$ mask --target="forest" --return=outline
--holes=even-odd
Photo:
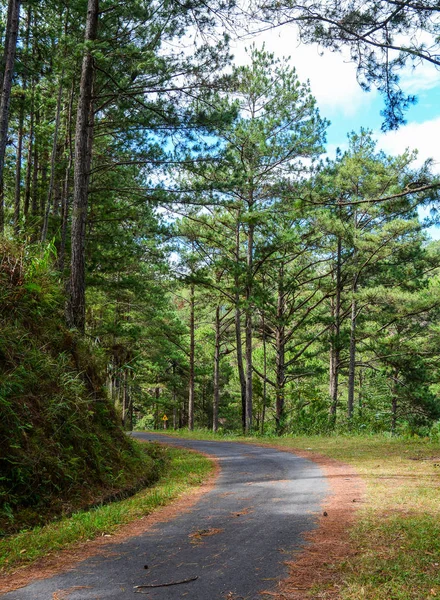
[[[39,443],[35,434],[42,419],[51,420],[50,438],[55,445],[60,429],[71,433],[69,461],[92,461],[75,455],[76,437],[87,434],[98,473],[103,466],[108,428],[207,428],[213,431],[277,435],[346,432],[431,436],[435,440],[440,436],[440,246],[425,230],[436,222],[439,183],[428,160],[421,166],[413,149],[391,156],[378,149],[373,133],[366,128],[348,133],[347,147],[331,159],[325,155],[327,120],[320,112],[307,81],[300,81],[291,60],[279,58],[250,40],[247,65],[235,65],[228,43],[244,20],[239,8],[227,0],[208,5],[201,3],[88,0],[38,1],[1,1],[0,202],[0,376],[0,428],[5,468],[18,486],[26,479],[12,465],[31,470],[28,448]],[[390,77],[362,53],[362,42],[371,43],[357,28],[359,71],[365,82],[377,80],[387,102],[384,116],[390,128],[397,127],[412,99],[401,94],[395,70],[404,60],[389,63]],[[332,29],[319,28],[315,18],[301,21],[303,38],[321,35],[324,45],[351,43],[354,34],[337,37]],[[260,10],[260,22],[276,22],[268,7]],[[122,453],[134,452],[118,433]],[[287,3],[278,14],[294,18]],[[430,209],[430,217],[420,218],[420,208]],[[412,24],[410,11],[399,27]],[[101,436],[103,447],[92,446]]]

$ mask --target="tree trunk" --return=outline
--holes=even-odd
[[[132,431],[133,427],[133,411],[132,400],[130,390],[130,386],[129,379],[130,381],[129,373],[129,369],[124,369],[123,382],[123,394],[122,415],[123,426],[125,430]]]
[[[189,383],[188,406],[188,428],[191,432],[194,428],[194,399],[195,377],[195,293],[194,284],[191,282],[190,293],[190,339],[189,362]]]
[[[352,289],[351,311],[350,326],[349,368],[348,387],[347,410],[347,417],[350,422],[353,416],[354,406],[355,383],[356,363],[356,326],[357,306],[356,299],[357,285],[359,274],[355,273],[353,276]],[[353,226],[354,230],[353,247],[353,261],[356,265],[357,257],[357,242],[356,237],[358,224],[357,219],[357,211],[354,207],[353,214]]]
[[[220,371],[220,328],[221,324],[220,319],[220,306],[216,305],[215,326],[215,340],[214,363],[213,396],[213,432],[217,432],[218,430],[219,405],[220,389],[219,391]]]
[[[65,172],[64,179],[61,203],[61,234],[58,265],[61,272],[64,272],[65,258],[65,254],[67,238],[68,217],[69,213],[69,202],[70,182],[73,159],[72,145],[71,124],[73,109],[73,103],[75,90],[74,81],[72,85],[66,120],[66,132],[65,149],[68,154],[68,161]]]
[[[92,143],[93,139],[93,91],[94,71],[93,58],[88,45],[83,58],[75,135],[74,185],[73,199],[71,243],[71,269],[69,287],[69,294],[66,313],[68,325],[76,328],[83,333],[85,329],[85,240]],[[99,16],[99,0],[88,0],[85,42],[96,41]]]
[[[27,155],[26,162],[25,188],[24,197],[24,204],[23,209],[25,220],[28,216],[31,196],[31,188],[32,166],[33,149],[34,141],[34,90],[32,93],[31,108],[30,119],[29,134]]]
[[[284,387],[285,385],[285,337],[284,314],[284,270],[282,265],[279,270],[277,309],[276,347],[276,413],[275,417],[276,423],[276,431],[279,436],[284,430],[285,411]]]
[[[399,372],[397,368],[394,370],[393,381],[392,392],[393,396],[392,397],[392,413],[391,426],[391,430],[392,436],[396,434],[397,419],[398,401],[398,392],[397,394],[398,378]]]
[[[253,333],[253,326],[252,313],[253,307],[251,307],[253,287],[253,246],[254,226],[251,222],[248,229],[247,250],[247,272],[246,295],[245,330],[245,345],[246,367],[246,421],[245,432],[250,433],[252,429],[253,393],[252,376],[253,378],[253,355],[252,351]]]
[[[4,59],[3,64],[4,65],[1,84],[0,115],[0,234],[4,232],[4,188],[3,179],[9,120],[9,113],[11,93],[17,43],[19,24],[20,0],[9,0],[8,7],[7,25],[5,35]]]
[[[265,415],[266,411],[267,397],[267,345],[266,334],[265,313],[263,305],[262,316],[262,332],[263,354],[263,388],[262,399],[261,426],[261,434],[264,435]],[[264,287],[264,280],[263,285]]]
[[[351,314],[350,337],[349,360],[348,394],[347,409],[347,416],[350,421],[353,416],[354,403],[355,385],[356,359],[356,317],[357,305],[356,300],[353,296],[351,304]],[[354,281],[353,288],[353,294],[356,294],[356,284]]]
[[[38,141],[34,133],[33,155],[32,164],[32,187],[31,210],[32,216],[35,217],[38,215],[38,209],[39,187],[38,183],[39,163],[39,152]],[[35,130],[37,130],[40,123],[40,111],[36,109],[35,114]]]
[[[330,346],[330,383],[329,387],[330,399],[330,413],[333,424],[336,422],[336,415],[338,400],[338,390],[340,362],[340,324],[341,302],[341,263],[342,245],[341,238],[338,236],[336,263],[336,283],[335,296],[332,300],[332,316],[334,323],[332,329],[332,338]]]
[[[155,409],[154,414],[155,412],[154,423],[154,429],[158,430],[160,427],[159,403],[160,393],[160,388],[156,386],[155,391],[155,401],[156,399],[155,405]]]
[[[24,87],[23,94],[21,99],[20,108],[18,129],[16,162],[15,181],[14,215],[13,224],[15,236],[19,234],[20,224],[21,202],[21,179],[22,165],[23,143],[24,110],[25,93],[25,89]]]
[[[235,289],[235,315],[234,319],[235,323],[236,352],[237,356],[237,367],[239,376],[241,397],[241,407],[242,427],[243,433],[246,429],[246,379],[244,369],[242,345],[241,326],[241,317],[240,302],[239,287],[240,283],[238,274],[237,272],[234,279]],[[240,260],[240,223],[237,217],[236,240],[235,256],[237,267],[238,267]]]
[[[46,205],[44,213],[41,237],[43,244],[46,240],[48,231],[49,218],[54,188],[56,159],[58,144],[58,137],[60,125],[61,113],[62,94],[63,88],[62,84],[63,72],[60,78],[57,101],[56,110],[55,126],[52,149],[50,171],[50,177],[47,196]]]

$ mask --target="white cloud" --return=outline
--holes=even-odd
[[[413,67],[407,67],[401,72],[400,79],[400,83],[403,90],[408,93],[418,94],[424,91],[432,90],[440,85],[440,73],[436,67],[432,64],[425,62]]]
[[[440,138],[440,117],[436,118],[422,123],[412,123],[407,125],[396,131],[378,134],[378,144],[379,148],[392,155],[396,155],[402,153],[406,148],[417,149],[419,153],[417,162],[419,165],[429,158],[434,160],[433,172],[440,173],[440,147],[438,141]]]
[[[421,123],[412,123],[407,125],[396,131],[378,135],[378,144],[379,148],[392,155],[400,154],[407,148],[418,150],[418,158],[416,162],[419,167],[426,160],[430,158],[434,159],[433,172],[440,173],[440,148],[438,142],[440,134],[440,117]],[[432,239],[436,240],[440,239],[440,228],[437,226],[433,226],[426,229]],[[430,207],[426,207],[419,209],[419,215],[421,219],[430,216]]]
[[[300,80],[305,81],[309,79],[313,93],[323,114],[331,110],[348,117],[352,116],[367,106],[375,99],[376,91],[367,94],[362,91],[356,79],[355,66],[343,54],[327,51],[321,52],[317,45],[308,45],[300,44],[294,26],[266,31],[246,41],[234,42],[233,51],[236,63],[241,64],[249,61],[244,49],[254,43],[259,46],[265,43],[267,49],[279,57],[284,56],[291,56],[292,64],[296,69]]]

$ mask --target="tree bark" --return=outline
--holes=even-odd
[[[362,417],[363,407],[363,381],[364,383],[363,375],[363,371],[361,367],[359,370],[359,387],[358,402],[359,412],[361,417]]]
[[[52,202],[52,198],[54,189],[56,157],[57,153],[59,128],[60,128],[61,113],[62,93],[63,89],[62,82],[63,74],[62,72],[60,80],[57,99],[55,124],[53,141],[50,168],[50,177],[47,196],[46,205],[44,213],[43,223],[41,237],[41,241],[44,243],[47,237],[50,211]]]
[[[38,214],[38,209],[39,187],[38,183],[39,163],[39,154],[38,141],[34,135],[33,153],[32,164],[32,186],[31,209],[32,217],[36,217]],[[40,111],[36,109],[35,114],[35,123],[34,125],[36,131],[40,123]]]
[[[66,120],[66,133],[65,148],[68,154],[68,160],[65,172],[61,202],[61,234],[58,265],[61,272],[64,272],[65,260],[65,254],[67,238],[67,233],[69,209],[69,202],[70,182],[73,159],[72,145],[71,124],[74,95],[75,91],[74,82],[72,82],[72,85]]]
[[[30,119],[29,134],[27,155],[26,162],[25,188],[24,197],[24,202],[23,209],[25,220],[28,217],[31,195],[32,162],[33,153],[34,137],[34,92],[32,92],[31,108]]]
[[[252,429],[253,393],[253,385],[252,381],[253,371],[253,354],[252,350],[253,334],[252,308],[251,304],[252,300],[253,285],[253,262],[254,226],[251,222],[249,225],[247,240],[247,271],[246,294],[245,329],[245,345],[246,367],[246,421],[245,432],[250,433]]]
[[[330,346],[330,383],[329,387],[330,399],[330,415],[334,424],[336,421],[336,415],[338,400],[339,368],[340,370],[340,324],[341,302],[341,263],[342,245],[341,238],[338,237],[337,245],[336,266],[335,298],[332,301],[332,315],[334,323],[332,329],[332,338]]]
[[[85,53],[83,58],[75,135],[74,185],[73,198],[71,244],[71,268],[68,299],[66,312],[67,322],[70,327],[75,327],[82,333],[85,329],[85,245],[86,225],[93,133],[93,97],[94,65],[90,47],[86,47]],[[99,13],[99,0],[88,0],[85,41],[90,42],[96,40],[98,27]]]
[[[353,416],[354,405],[355,383],[356,361],[356,319],[357,305],[356,300],[353,296],[351,304],[351,314],[350,337],[349,362],[348,392],[347,409],[347,416],[350,421]],[[353,285],[353,294],[356,294],[356,280]]]
[[[5,158],[7,142],[11,93],[19,26],[20,0],[9,0],[8,9],[7,26],[5,36],[4,61],[4,67],[1,85],[0,114],[0,233],[4,233],[4,186],[3,181]]]
[[[242,425],[243,433],[246,429],[246,379],[244,369],[241,330],[241,316],[240,303],[239,286],[240,284],[238,272],[237,272],[234,279],[235,289],[235,315],[234,319],[235,327],[236,349],[237,359],[237,367],[239,376],[241,397],[241,409]],[[240,261],[240,225],[239,218],[237,218],[235,256],[237,267],[237,269]]]
[[[21,98],[19,118],[17,142],[16,168],[15,175],[15,186],[14,209],[14,213],[13,226],[15,235],[19,235],[20,224],[21,202],[21,179],[22,165],[23,143],[24,110],[24,99],[25,87],[23,93],[23,97]]]
[[[396,368],[393,375],[393,379],[392,394],[393,392],[392,401],[392,411],[391,428],[391,432],[394,436],[396,432],[397,421],[398,399],[397,387],[398,383],[398,378],[399,372],[397,368]]]
[[[215,339],[214,362],[213,394],[213,432],[217,432],[218,430],[219,405],[220,391],[219,387],[220,377],[220,343],[221,339],[220,330],[221,325],[220,316],[220,306],[216,305],[215,326]]]
[[[155,391],[155,401],[156,399],[155,406],[154,429],[158,430],[160,427],[159,403],[160,393],[160,388],[156,386]]]
[[[263,305],[262,316],[262,332],[263,354],[263,389],[262,398],[261,427],[261,434],[264,435],[265,417],[266,412],[267,396],[267,343],[266,334],[265,311]],[[264,280],[263,285],[264,287]]]
[[[284,396],[285,378],[285,341],[284,310],[284,269],[282,265],[279,270],[278,288],[277,309],[276,346],[276,413],[275,417],[276,423],[276,431],[279,436],[284,430],[285,411],[285,400]]]
[[[188,428],[191,432],[194,428],[194,399],[195,377],[195,287],[193,283],[191,283],[190,292],[190,340],[189,363],[189,383],[188,406]]]
[[[354,407],[356,360],[356,322],[357,310],[356,295],[358,278],[359,274],[355,273],[353,276],[352,289],[351,311],[350,326],[349,368],[348,387],[347,410],[347,417],[350,422],[353,416]],[[357,212],[354,208],[353,215],[354,241],[353,261],[356,265],[357,253],[357,247],[356,236],[358,224],[357,219]]]

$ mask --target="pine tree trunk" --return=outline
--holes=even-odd
[[[65,260],[65,256],[67,237],[68,218],[69,212],[69,204],[70,182],[73,159],[72,145],[71,124],[73,109],[73,104],[75,88],[72,82],[72,86],[68,108],[66,122],[66,133],[65,148],[68,154],[68,161],[65,172],[61,202],[61,234],[58,265],[61,272],[64,272]]]
[[[52,198],[54,190],[56,157],[58,145],[58,137],[60,125],[61,115],[62,91],[63,91],[62,82],[63,74],[62,72],[58,92],[56,111],[55,126],[54,133],[50,166],[50,177],[47,196],[46,205],[44,213],[41,240],[44,244],[46,240],[48,232],[48,227],[50,211],[52,202]]]
[[[124,369],[123,382],[123,393],[122,414],[122,418],[123,426],[125,430],[132,431],[133,419],[133,412],[132,401],[130,392],[129,377],[129,373],[128,369]]]
[[[330,413],[333,424],[336,422],[336,415],[338,400],[339,368],[340,370],[340,335],[341,291],[341,265],[342,243],[338,236],[336,263],[336,282],[335,297],[332,301],[332,317],[334,323],[332,329],[332,338],[330,346],[330,383],[329,387],[330,397]]]
[[[158,430],[160,427],[159,403],[160,393],[160,388],[156,386],[155,391],[155,400],[156,400],[155,404],[155,408],[154,415],[155,413],[154,422],[154,429]]]
[[[264,435],[265,415],[266,411],[267,399],[267,346],[266,333],[265,312],[263,306],[262,317],[262,333],[263,355],[263,389],[262,398],[261,427],[261,434]],[[263,285],[264,287],[264,280]]]
[[[351,315],[350,338],[349,361],[348,393],[347,410],[347,416],[350,421],[353,416],[354,402],[355,384],[356,362],[356,316],[357,306],[355,298],[353,296],[351,306]],[[353,286],[353,293],[356,293],[356,283]]]
[[[253,334],[253,324],[252,313],[253,307],[251,307],[253,287],[253,265],[254,225],[249,223],[247,245],[247,271],[246,294],[245,329],[245,346],[246,368],[246,421],[245,432],[250,433],[252,429],[253,393],[253,384],[252,380],[253,374],[253,354],[252,350]]]
[[[16,174],[15,189],[14,214],[14,231],[17,236],[19,232],[20,215],[22,210],[21,201],[22,191],[21,187],[22,171],[23,144],[24,134],[24,127],[25,105],[27,85],[27,76],[25,71],[22,76],[22,89],[23,91],[20,104],[19,123],[18,131],[17,148]],[[26,29],[24,55],[28,57],[31,25],[31,8],[28,6],[26,21]],[[29,208],[29,202],[26,207]],[[26,214],[25,210],[22,211]]]
[[[215,326],[215,340],[214,363],[213,396],[213,431],[218,432],[219,403],[220,391],[219,387],[220,377],[220,328],[221,324],[220,319],[220,306],[216,305]]]
[[[237,358],[237,367],[239,376],[241,397],[241,407],[242,427],[243,433],[246,429],[246,379],[244,369],[242,345],[241,324],[240,298],[239,291],[239,287],[240,283],[238,274],[236,274],[234,279],[235,289],[235,315],[234,319],[235,325],[236,350]],[[240,224],[237,217],[236,239],[235,256],[237,267],[240,260]]]
[[[38,214],[38,207],[39,187],[38,183],[39,163],[39,154],[38,141],[34,133],[33,155],[32,162],[32,185],[31,208],[32,217],[36,217]],[[35,130],[37,130],[40,123],[40,111],[36,109],[35,114]]]
[[[357,308],[356,297],[358,277],[359,275],[355,273],[353,277],[352,290],[350,329],[349,365],[348,389],[347,408],[347,417],[350,422],[353,416],[354,406],[355,383],[356,363],[356,324]],[[357,251],[356,234],[358,225],[357,218],[357,211],[355,207],[353,214],[354,240],[353,262],[356,263],[357,257]]]
[[[30,120],[28,144],[26,163],[25,188],[24,197],[24,203],[23,210],[25,219],[27,220],[29,211],[31,196],[32,165],[32,159],[34,151],[34,90],[33,88],[32,95],[30,113]],[[32,86],[34,89],[34,83],[32,82]]]
[[[396,367],[393,372],[392,398],[392,411],[391,426],[391,430],[392,436],[396,434],[397,421],[398,401],[398,381],[399,371]]]
[[[22,165],[23,143],[24,110],[24,95],[25,91],[23,91],[23,96],[21,99],[19,119],[18,129],[17,144],[16,166],[15,177],[15,187],[14,210],[13,226],[15,235],[19,235],[20,224],[21,202],[21,179]]]
[[[190,290],[190,339],[189,362],[189,384],[188,407],[188,428],[191,432],[194,428],[194,399],[195,377],[195,292],[194,285],[192,282]]]
[[[359,370],[359,386],[358,403],[359,411],[361,418],[362,416],[363,402],[363,384],[364,380],[363,375],[363,371],[361,367]]]
[[[4,65],[1,81],[0,116],[0,234],[4,232],[4,169],[6,149],[8,136],[9,114],[12,84],[18,35],[20,10],[20,0],[9,0],[8,7],[7,27],[6,28],[3,67]]]
[[[238,306],[236,306],[234,322],[235,324],[236,351],[237,357],[237,366],[240,384],[241,402],[241,413],[243,433],[246,428],[246,380],[244,368],[241,327],[241,312]],[[239,301],[236,293],[236,301],[237,305]]]
[[[276,423],[276,431],[279,436],[283,432],[285,416],[285,401],[284,397],[285,375],[285,338],[284,315],[284,270],[281,265],[279,272],[278,288],[277,309],[276,347],[276,413],[275,417]]]
[[[67,322],[70,327],[75,327],[82,333],[85,329],[85,246],[86,224],[93,135],[93,91],[94,71],[93,58],[89,48],[86,48],[83,58],[75,135],[74,183],[73,198],[71,242],[71,269],[69,287],[69,294],[66,312]],[[97,36],[99,13],[99,0],[88,0],[87,19],[85,37],[86,42],[95,41]]]
[[[253,397],[253,387],[252,383],[253,367],[252,344],[252,339],[253,325],[251,312],[247,309],[246,313],[245,324],[245,348],[246,370],[246,423],[245,432],[250,433],[252,429],[252,419]]]

